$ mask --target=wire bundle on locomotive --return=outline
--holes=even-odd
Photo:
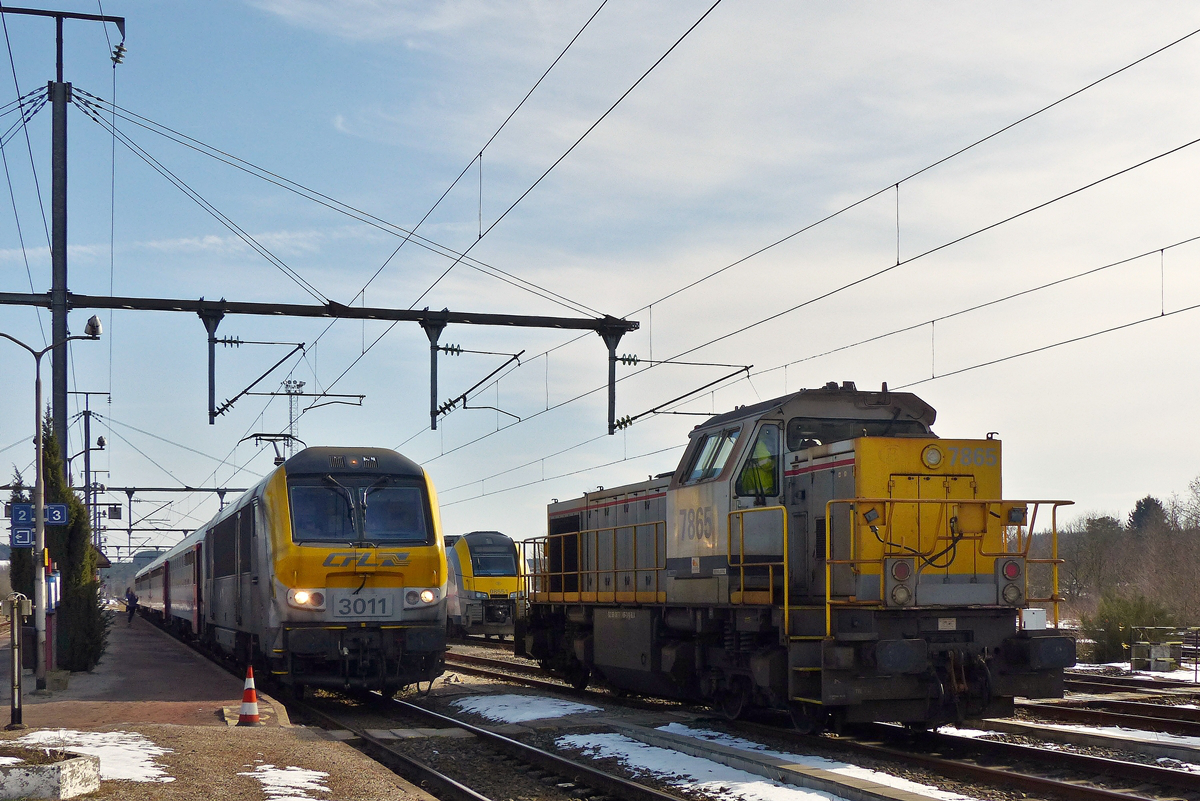
[[[911,393],[858,391],[850,382],[803,391],[713,417],[695,428],[677,470],[646,481],[587,494],[548,507],[548,535],[524,543],[529,609],[517,647],[581,687],[594,676],[628,691],[715,703],[732,718],[751,705],[787,709],[799,727],[810,730],[841,721],[885,720],[921,724],[1012,713],[1013,697],[1062,697],[1062,669],[1075,663],[1075,642],[1058,629],[1056,510],[1068,501],[1003,500],[1001,489],[1001,443],[997,438],[940,440],[931,431],[936,411]],[[1039,511],[1048,530],[1045,554],[1030,550]],[[1030,596],[1039,583],[1050,588],[1040,597]],[[1031,583],[1031,569],[1047,575]]]
[[[423,468],[390,449],[307,448],[290,458],[174,548],[138,572],[134,583],[147,613],[182,636],[192,636],[239,662],[257,665],[301,695],[305,686],[380,690],[387,696],[407,685],[436,678],[444,669],[447,567],[435,490]]]

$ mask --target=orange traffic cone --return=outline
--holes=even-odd
[[[248,666],[244,687],[243,698],[239,715],[238,726],[251,726],[260,724],[260,718],[252,666]]]

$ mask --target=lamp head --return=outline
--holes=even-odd
[[[97,440],[97,447],[100,449],[104,449],[106,446],[106,441],[104,437],[100,436]]]
[[[96,339],[100,337],[102,333],[102,327],[100,319],[97,315],[93,315],[88,321],[85,330],[85,335],[91,338]]]

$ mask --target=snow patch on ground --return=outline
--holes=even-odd
[[[476,696],[454,700],[451,704],[464,711],[482,716],[490,720],[507,723],[519,723],[536,720],[560,717],[588,712],[600,711],[598,707],[550,698],[512,694],[502,695]]]
[[[98,756],[100,760],[101,780],[124,780],[140,782],[174,782],[175,778],[167,775],[165,768],[155,763],[154,758],[170,752],[137,732],[84,732],[64,729],[34,731],[13,741],[17,745],[59,749],[73,753]]]
[[[745,751],[751,751],[784,760],[790,763],[828,771],[844,776],[868,781],[943,801],[970,801],[969,797],[924,785],[885,773],[859,767],[843,761],[837,761],[815,756],[774,751],[759,743],[712,730],[695,729],[679,723],[673,723],[658,729],[665,732],[694,738]]]
[[[17,757],[0,756],[0,766],[7,765],[11,765],[18,764],[24,762],[23,758]]]
[[[703,793],[723,798],[739,798],[745,801],[845,801],[840,796],[780,784],[762,777],[708,760],[695,757],[671,750],[648,745],[619,734],[591,734],[560,736],[556,741],[557,747],[581,749],[587,756],[594,758],[617,758],[631,770],[652,774],[679,788]]]
[[[328,794],[332,792],[324,785],[329,773],[291,766],[279,769],[273,765],[264,764],[258,766],[251,772],[239,773],[238,776],[250,776],[257,779],[262,785],[268,801],[315,801],[315,796],[308,795],[309,791]]]

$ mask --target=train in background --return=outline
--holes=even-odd
[[[445,539],[449,574],[447,604],[447,625],[450,636],[483,635],[486,639],[495,636],[502,640],[513,635],[515,619],[524,611],[519,548],[511,538],[498,531],[476,531],[461,535],[447,535]]]
[[[1003,499],[1000,439],[939,439],[932,431],[936,411],[911,393],[858,391],[850,382],[799,392],[714,416],[692,430],[688,447],[673,473],[548,505],[548,535],[526,542],[528,610],[518,648],[581,688],[594,678],[626,691],[711,703],[733,718],[752,705],[789,711],[798,728],[812,730],[842,722],[895,721],[918,726],[1013,712],[1013,697],[1062,697],[1064,668],[1075,663],[1075,640],[1058,630],[1056,515],[1067,502]],[[1050,548],[1043,556],[1030,551],[1035,523],[1049,528]],[[1051,591],[1033,598],[1032,569]]]
[[[387,449],[315,447],[299,451],[192,534],[136,574],[135,587],[145,614],[179,635],[194,638],[240,663],[256,665],[301,696],[306,687],[378,690],[389,696],[406,685],[432,680],[443,672],[446,631],[447,566],[435,489],[423,467]]]

